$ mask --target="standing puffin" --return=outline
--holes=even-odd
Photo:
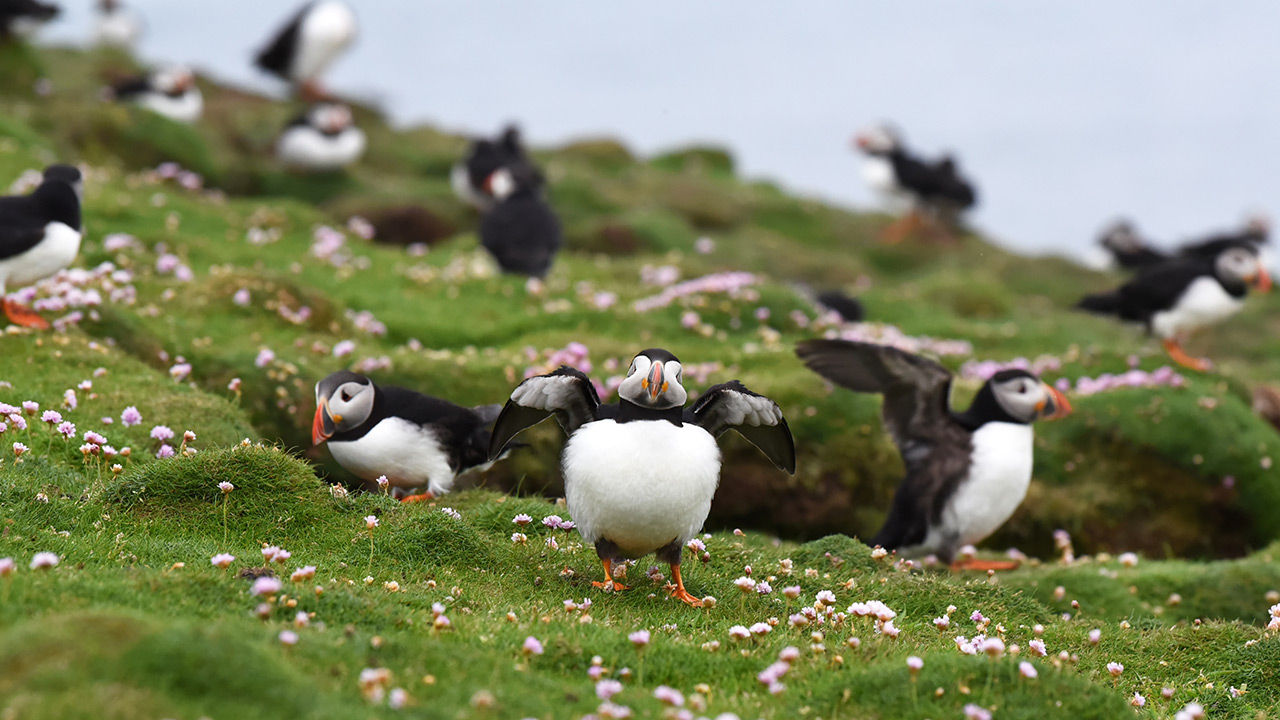
[[[152,73],[144,77],[133,78],[116,84],[111,89],[112,96],[118,101],[135,104],[175,121],[190,124],[199,119],[203,110],[203,98],[200,89],[196,86],[193,73],[187,67],[173,66]]]
[[[526,166],[519,171],[540,185],[543,180],[523,148],[518,127],[511,125],[495,140],[480,138],[473,140],[465,157],[453,166],[450,179],[455,193],[459,198],[481,211],[488,211],[496,201],[486,184],[493,173],[503,167]]]
[[[277,141],[276,152],[279,159],[288,166],[317,170],[335,170],[356,162],[364,152],[366,141],[364,132],[354,125],[352,113],[347,106],[335,103],[318,103],[289,123]]]
[[[345,469],[368,483],[384,475],[397,493],[425,488],[422,493],[402,497],[402,502],[416,502],[448,493],[459,475],[488,468],[489,427],[501,408],[495,405],[466,408],[403,388],[377,386],[366,376],[340,370],[320,381],[315,388],[317,406],[312,429],[313,445],[326,442],[332,456]]]
[[[37,0],[0,0],[0,40],[5,40],[15,36],[24,37],[31,35],[43,25],[56,17],[60,12],[59,6]]]
[[[936,554],[943,562],[952,563],[959,548],[984,540],[1009,518],[1024,499],[1033,472],[1033,421],[1063,417],[1072,410],[1064,395],[1024,370],[997,371],[982,387],[967,410],[958,413],[949,406],[952,374],[938,363],[887,346],[839,340],[811,340],[800,343],[796,352],[810,369],[833,383],[858,392],[883,394],[882,422],[899,448],[907,473],[897,490],[886,522],[870,543],[910,556]],[[1009,563],[971,561],[954,569],[1011,569]]]
[[[78,254],[81,238],[80,200],[82,181],[81,172],[71,165],[52,165],[45,170],[42,183],[28,196],[0,197],[0,296],[6,316],[16,325],[47,330],[49,323],[31,310],[9,300],[5,295],[8,286],[25,286],[47,277],[68,266]]]
[[[123,6],[119,0],[99,0],[98,7],[99,12],[94,30],[94,40],[95,44],[124,48],[132,48],[143,34],[143,25],[138,16]]]
[[[1112,292],[1086,296],[1076,307],[1090,312],[1116,316],[1123,320],[1143,323],[1150,333],[1160,337],[1169,356],[1182,367],[1204,372],[1212,366],[1208,360],[1188,356],[1180,345],[1190,332],[1217,323],[1242,310],[1248,286],[1252,285],[1264,293],[1271,288],[1271,280],[1254,245],[1247,242],[1223,241],[1216,255],[1183,255],[1142,271],[1129,282]]]
[[[908,206],[907,214],[885,230],[885,240],[897,242],[913,233],[928,221],[934,231],[945,239],[950,239],[950,228],[954,226],[960,213],[976,205],[976,192],[971,182],[960,174],[953,158],[946,156],[933,163],[912,155],[906,148],[898,132],[889,125],[880,125],[861,132],[854,138],[855,145],[865,154],[864,177],[872,188],[887,199],[891,207]]]
[[[541,195],[536,169],[529,165],[516,165],[500,168],[489,176],[485,186],[497,202],[482,218],[479,230],[481,244],[494,258],[503,272],[541,278],[547,274],[562,243],[561,226],[556,215]]]
[[[357,34],[357,23],[355,14],[347,4],[338,0],[317,0],[302,7],[256,57],[256,66],[298,87],[301,95],[306,100],[320,100],[328,97],[319,84],[319,78],[332,62],[353,43]]]
[[[795,471],[795,445],[780,408],[771,400],[750,391],[736,380],[711,387],[688,411],[680,361],[665,349],[648,349],[636,355],[619,390],[617,405],[603,405],[587,375],[565,365],[550,374],[529,378],[516,387],[494,426],[488,457],[497,457],[516,434],[554,414],[568,437],[561,459],[568,507],[582,538],[594,545],[605,571],[605,580],[593,585],[613,590],[627,589],[613,578],[613,563],[654,553],[670,566],[673,580],[672,596],[697,608],[703,603],[685,590],[680,571],[683,546],[699,532],[707,516],[718,483],[721,460],[716,438],[730,427],[738,431],[788,474]]]

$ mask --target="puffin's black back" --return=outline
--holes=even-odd
[[[930,202],[946,201],[963,209],[973,206],[976,202],[976,193],[972,185],[959,174],[952,159],[946,156],[937,163],[931,164],[909,155],[905,150],[898,149],[889,154],[889,158],[894,168],[895,176],[900,184],[923,199]]]
[[[302,7],[278,33],[267,47],[259,53],[255,61],[257,66],[282,78],[287,79],[293,62],[302,22],[314,3],[308,3]]]
[[[1113,315],[1125,320],[1144,323],[1149,326],[1154,314],[1172,308],[1193,281],[1202,277],[1214,277],[1215,257],[1181,256],[1160,264],[1144,269],[1130,281],[1114,291],[1087,296],[1081,300],[1077,307],[1090,312]],[[1248,289],[1242,284],[1223,283],[1224,290],[1236,297],[1243,297]]]
[[[493,256],[504,272],[539,277],[546,275],[562,242],[560,222],[554,213],[533,188],[524,188],[502,201],[483,217],[480,227],[481,243]]]
[[[60,181],[45,181],[31,195],[0,198],[0,259],[16,256],[34,247],[43,239],[45,228],[50,222],[61,222],[76,230],[81,229],[81,218],[78,198],[70,185]]]
[[[112,86],[112,93],[115,98],[119,100],[127,100],[144,93],[151,92],[153,89],[150,83],[150,79],[145,76],[139,76],[126,79],[118,82]]]
[[[456,472],[486,462],[489,439],[489,424],[496,416],[497,408],[486,408],[486,416],[474,409],[462,407],[449,402],[400,387],[375,385],[375,399],[370,417],[360,427],[334,434],[328,441],[333,442],[353,441],[362,438],[380,422],[391,417],[400,418],[419,425],[432,425],[437,432],[442,447],[449,452],[451,465]]]

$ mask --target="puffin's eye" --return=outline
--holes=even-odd
[[[348,391],[344,390],[341,393],[341,398],[344,402],[348,402],[353,398]]]

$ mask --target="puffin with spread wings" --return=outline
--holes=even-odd
[[[777,403],[753,392],[736,380],[710,387],[688,410],[680,360],[664,349],[647,349],[636,355],[619,389],[617,405],[603,405],[588,376],[566,365],[549,374],[529,378],[516,387],[495,423],[489,449],[490,458],[497,457],[516,434],[553,414],[569,438],[561,455],[568,508],[584,540],[594,545],[605,570],[605,580],[593,585],[615,591],[627,588],[613,578],[613,563],[654,553],[671,567],[674,597],[697,608],[703,603],[685,590],[680,571],[683,547],[703,528],[719,480],[721,457],[716,438],[730,427],[756,445],[778,468],[794,474],[796,458],[793,437]]]
[[[959,413],[950,407],[951,372],[935,362],[888,346],[840,340],[811,340],[798,344],[797,353],[810,369],[835,384],[860,392],[883,394],[883,423],[898,447],[907,472],[896,493],[887,520],[870,543],[911,556],[934,555],[951,564],[959,548],[984,540],[1012,515],[1026,495],[1033,468],[1033,421],[1069,415],[1072,408],[1063,394],[1024,369],[1001,370],[985,382],[968,409]],[[1011,563],[970,561],[954,569],[1011,569]]]

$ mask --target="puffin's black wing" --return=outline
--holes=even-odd
[[[14,197],[0,197],[0,260],[7,259],[21,254],[36,246],[43,239],[48,218],[45,212],[36,198],[32,196],[16,196]]]
[[[692,409],[693,422],[704,428],[713,436],[718,436],[728,429],[733,428],[758,448],[779,468],[793,475],[796,467],[796,457],[793,436],[779,406],[773,401],[748,389],[735,380],[711,387],[701,396]]]
[[[887,548],[914,545],[923,541],[931,522],[937,521],[946,502],[967,475],[972,449],[971,433],[953,419],[948,403],[952,376],[948,370],[935,362],[887,346],[840,340],[809,340],[798,344],[797,354],[810,369],[832,382],[855,391],[883,394],[883,420],[904,461],[906,474],[896,493],[887,522],[872,541]]]
[[[1203,258],[1185,257],[1171,260],[1142,270],[1138,275],[1115,291],[1087,296],[1079,303],[1078,307],[1091,312],[1115,315],[1125,320],[1140,322],[1148,322],[1154,313],[1172,308],[1194,280],[1200,277],[1213,274],[1211,261]]]
[[[494,424],[488,451],[489,459],[497,458],[516,434],[554,414],[566,434],[571,434],[584,424],[599,419],[600,399],[590,379],[580,371],[567,366],[562,366],[552,373],[527,379],[516,387]]]
[[[299,10],[258,55],[255,60],[256,65],[261,69],[281,77],[287,80],[296,49],[302,23],[307,13],[311,10],[313,3],[308,3]]]
[[[482,245],[491,253],[503,271],[537,277],[546,276],[562,243],[561,228],[558,218],[548,205],[531,190],[525,190],[504,200],[483,217],[479,230]]]
[[[153,90],[148,77],[144,76],[137,76],[120,81],[114,84],[111,89],[112,95],[116,100],[125,100]]]

